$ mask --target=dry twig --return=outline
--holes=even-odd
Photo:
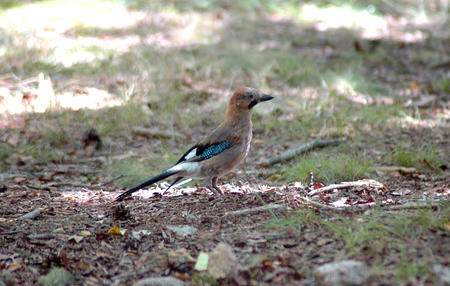
[[[125,176],[123,175],[119,175],[106,182],[98,184],[96,187],[100,187],[105,186],[112,183],[113,182]]]
[[[283,204],[269,204],[262,206],[253,208],[240,210],[227,212],[225,214],[226,216],[231,215],[241,215],[253,213],[261,211],[264,211],[278,209],[287,209],[287,206]]]
[[[26,219],[31,219],[35,218],[40,215],[41,211],[40,209],[36,209],[32,211],[24,215],[23,215],[17,219],[23,220]]]
[[[317,139],[287,151],[277,156],[264,160],[260,165],[264,167],[270,166],[280,162],[288,160],[298,155],[309,151],[318,148],[329,146],[336,145],[346,140],[342,138],[337,138],[335,139]]]
[[[343,182],[339,184],[333,184],[320,188],[313,190],[307,194],[310,196],[313,196],[322,193],[336,189],[344,189],[354,187],[363,187],[361,186],[375,188],[384,191],[386,191],[386,187],[381,183],[377,181],[369,179],[362,179],[364,180],[360,180],[352,182]]]
[[[368,169],[372,171],[377,171],[386,173],[395,172],[409,173],[413,173],[417,172],[416,168],[411,167],[395,166],[375,166],[377,167],[372,167]]]
[[[182,138],[183,136],[182,134],[168,131],[159,129],[153,128],[152,129],[138,126],[132,128],[132,130],[135,134],[144,136],[153,137],[170,138],[174,137],[178,138]]]

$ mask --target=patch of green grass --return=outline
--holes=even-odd
[[[205,275],[201,275],[200,273],[194,273],[193,277],[192,278],[192,284],[195,285],[208,285],[217,286],[222,285],[216,279],[209,277]]]
[[[430,145],[425,145],[419,148],[415,148],[411,146],[399,145],[393,151],[392,156],[392,160],[393,164],[406,167],[410,167],[430,169],[437,170],[441,162],[438,151],[434,147]]]
[[[331,70],[334,73],[329,73],[327,81],[332,82],[334,87],[339,87],[341,92],[353,92],[369,97],[384,96],[388,95],[388,91],[376,80],[372,80],[365,75],[366,74],[364,66],[366,61],[363,57],[351,54],[347,56],[353,60],[349,61],[346,58],[335,60]]]
[[[61,147],[68,144],[71,139],[65,130],[60,126],[46,126],[45,128],[44,126],[43,134],[44,140],[48,142],[52,147]]]
[[[446,225],[450,222],[450,203],[444,201],[438,210],[433,210],[431,207],[420,210],[413,212],[407,212],[399,213],[390,223],[398,236],[403,237],[414,237],[419,235],[424,229],[428,229],[433,231],[437,231],[439,229],[444,229]]]
[[[5,10],[15,8],[18,6],[21,6],[29,4],[31,2],[35,2],[44,1],[42,0],[31,0],[33,1],[27,0],[4,0],[0,1],[0,13],[4,8]]]
[[[387,122],[389,118],[393,118],[397,116],[398,112],[401,107],[396,105],[385,106],[379,105],[368,105],[362,106],[357,115],[357,119],[356,123],[358,128],[363,127],[361,124],[367,123],[380,128],[386,127]]]
[[[117,160],[111,163],[107,168],[109,173],[114,177],[122,175],[125,176],[119,180],[118,179],[119,186],[124,187],[129,187],[150,178],[153,172],[149,170],[150,169],[138,160],[134,158],[129,158],[131,159]]]
[[[308,57],[304,56],[300,57],[292,54],[286,53],[278,53],[273,55],[272,54],[272,59],[275,55],[275,63],[271,67],[271,72],[274,78],[284,82],[290,86],[294,87],[303,86],[319,86],[323,77],[322,71],[317,65],[317,58],[310,56]]]
[[[16,152],[20,154],[32,157],[40,163],[43,164],[47,163],[51,161],[58,162],[63,160],[65,156],[64,152],[60,149],[54,148],[47,144],[42,144],[33,142],[21,146],[16,148]]]
[[[370,160],[361,156],[352,156],[343,154],[337,155],[332,155],[321,153],[311,153],[298,159],[299,163],[295,166],[285,171],[283,177],[285,181],[305,181],[311,171],[316,179],[328,184],[340,181],[350,181],[364,178],[371,164]]]
[[[163,146],[162,149],[162,155],[154,155],[144,158],[134,158],[136,157],[120,160],[115,160],[110,163],[107,168],[109,174],[114,177],[121,175],[125,176],[119,180],[119,185],[122,187],[129,187],[148,179],[162,171],[164,168],[168,167],[176,161],[176,155],[171,153],[164,144],[162,141]]]
[[[266,228],[278,228],[285,229],[293,227],[302,226],[319,226],[321,222],[320,217],[316,214],[314,210],[308,209],[298,209],[294,214],[282,219],[275,219],[269,220],[266,224]]]
[[[450,77],[449,79],[448,77],[434,83],[433,86],[438,90],[442,91],[444,93],[449,94],[450,92]]]
[[[75,279],[74,279],[73,275],[64,268],[54,267],[49,271],[49,273],[40,277],[39,277],[38,281],[40,285],[47,286],[52,286],[69,285],[73,283]]]
[[[399,264],[397,268],[396,278],[397,282],[401,282],[408,281],[412,282],[416,280],[416,278],[422,276],[430,269],[430,265],[426,265],[426,263],[415,255],[411,253],[408,253],[407,246],[403,244],[400,248],[401,256]]]
[[[12,153],[13,148],[8,144],[6,143],[0,142],[0,161],[3,160],[7,159]]]
[[[438,232],[444,235],[446,227],[450,221],[450,206],[449,202],[443,202],[437,207],[390,212],[377,209],[372,210],[368,215],[351,215],[319,213],[309,209],[301,209],[282,219],[273,219],[266,223],[266,227],[273,229],[290,230],[298,230],[297,234],[300,238],[306,233],[320,231],[322,237],[330,237],[332,243],[336,249],[340,249],[339,256],[344,257],[352,257],[363,260],[371,256],[374,269],[378,267],[380,275],[384,275],[386,271],[392,271],[398,282],[411,281],[422,275],[429,275],[429,270],[432,264],[436,262],[432,253],[438,251],[432,239]],[[379,265],[394,264],[388,269]]]
[[[130,132],[130,128],[134,126],[140,125],[141,126],[146,123],[150,122],[150,117],[144,112],[142,104],[127,104],[125,105],[106,109],[101,112],[96,114],[92,112],[91,116],[93,116],[93,122],[95,122],[98,129],[98,132],[104,136],[109,135],[115,134],[116,135],[121,133],[124,131]]]

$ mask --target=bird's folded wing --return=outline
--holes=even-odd
[[[209,159],[221,153],[230,148],[233,144],[232,140],[228,141],[226,140],[210,144],[199,144],[194,146],[185,153],[176,164],[183,162],[198,162]]]

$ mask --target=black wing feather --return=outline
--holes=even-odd
[[[195,145],[191,148],[180,158],[176,164],[178,164],[182,162],[187,160],[196,162],[205,160],[215,156],[221,153],[231,147],[234,144],[230,141],[221,141],[214,144]],[[188,159],[186,158],[194,149],[195,151],[195,156],[192,157]]]

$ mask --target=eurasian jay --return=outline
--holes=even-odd
[[[244,87],[239,89],[232,95],[227,109],[226,118],[212,133],[190,149],[180,158],[176,164],[163,172],[148,180],[124,192],[116,198],[116,201],[120,201],[134,192],[159,181],[171,177],[175,177],[175,181],[169,187],[171,187],[185,177],[194,177],[207,179],[211,182],[210,189],[216,196],[223,193],[217,186],[217,181],[219,177],[229,172],[239,164],[248,154],[252,137],[252,128],[251,113],[252,109],[256,104],[273,99],[270,95],[264,94],[253,88]]]

